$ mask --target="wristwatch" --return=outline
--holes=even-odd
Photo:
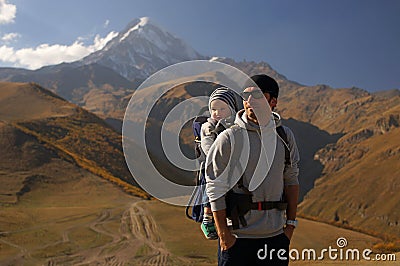
[[[298,221],[296,220],[286,220],[286,225],[291,225],[295,227],[295,229],[298,225]]]

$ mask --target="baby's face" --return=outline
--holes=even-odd
[[[211,113],[211,118],[212,118],[218,121],[220,120],[228,117],[231,116],[231,110],[228,104],[221,100],[217,99],[216,99],[212,101],[210,105]]]

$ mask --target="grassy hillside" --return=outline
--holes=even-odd
[[[384,237],[391,238],[400,238],[400,214],[399,210],[400,198],[398,192],[400,188],[400,170],[399,166],[400,156],[400,128],[396,128],[385,134],[372,137],[353,145],[346,143],[341,145],[340,140],[334,152],[326,152],[325,158],[332,158],[326,164],[325,176],[318,180],[314,189],[310,191],[301,204],[299,209],[301,214],[326,221],[337,222],[346,226],[358,229]]]
[[[133,184],[124,162],[121,146],[121,137],[99,118],[34,84],[0,83],[0,183],[0,265],[50,265],[103,264],[133,262],[142,260],[144,242],[132,233],[131,227],[137,227],[130,220],[132,204],[141,198],[148,198],[147,194]]]
[[[306,196],[300,206],[300,215],[323,221],[331,222],[384,237],[395,239],[400,238],[400,219],[397,205],[400,201],[397,191],[398,187],[398,178],[400,177],[399,156],[400,96],[395,91],[373,95],[363,90],[355,88],[349,89],[333,89],[323,85],[311,87],[301,87],[286,94],[280,99],[279,108],[284,117],[292,117],[301,121],[309,122],[330,133],[340,133],[336,143],[332,143],[322,148],[316,152],[314,158],[322,163],[323,167],[321,178],[315,181],[315,186]]]
[[[48,158],[37,157],[40,150],[46,150],[54,157],[63,159],[106,179],[122,187],[128,192],[144,197],[149,197],[146,193],[137,188],[126,166],[121,143],[121,136],[102,120],[96,116],[68,102],[35,84],[0,83],[0,118],[7,129],[8,135],[0,135],[0,142],[12,150],[14,145],[23,147],[24,162],[28,165],[41,159],[45,162]],[[7,159],[0,162],[3,168],[12,168],[14,161],[20,160],[21,150],[14,149],[15,153],[7,155]],[[19,143],[25,139],[33,140],[35,144],[28,147]],[[9,140],[13,140],[12,146],[8,144]],[[27,166],[25,170],[31,170]]]
[[[324,85],[319,85],[310,87],[300,87],[285,94],[280,97],[278,105],[279,113],[286,118],[293,118],[304,122],[308,122],[323,130],[333,133],[347,133],[356,131],[367,126],[373,125],[390,110],[399,106],[400,102],[400,96],[395,94],[391,97],[384,97],[384,94],[375,95],[371,94],[364,90],[355,88],[347,89],[334,89]]]
[[[102,117],[114,117],[114,111],[126,108],[119,106],[121,98],[129,94],[139,85],[141,81],[129,81],[109,68],[96,64],[91,64],[77,67],[67,64],[61,64],[54,67],[50,66],[38,70],[32,71],[7,71],[3,69],[0,72],[0,78],[6,81],[19,82],[34,82],[50,90],[68,100]]]
[[[99,263],[104,265],[114,260],[125,261],[134,261],[135,256],[140,253],[139,249],[142,243],[136,239],[125,229],[127,225],[122,218],[126,216],[130,205],[139,199],[125,193],[109,182],[94,175],[74,165],[59,159],[52,159],[50,162],[30,172],[22,171],[5,173],[3,170],[0,175],[0,182],[9,186],[14,179],[25,178],[24,187],[18,194],[19,202],[13,203],[1,197],[0,220],[0,265],[76,265],[80,263]]]

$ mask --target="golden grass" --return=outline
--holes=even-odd
[[[191,258],[195,263],[195,265],[216,265],[217,249],[217,242],[206,240],[200,228],[200,224],[190,220],[185,216],[183,207],[179,207],[159,202],[158,200],[142,202],[143,208],[146,208],[156,220],[162,240],[166,245],[167,249],[173,254],[180,257]]]
[[[396,240],[398,241],[388,242],[382,242],[377,244],[373,246],[373,249],[377,251],[378,252],[400,252],[400,240]]]
[[[0,210],[0,242],[1,246],[0,253],[0,264],[29,265],[44,265],[49,260],[57,259],[64,262],[72,259],[70,264],[77,263],[76,256],[83,257],[92,252],[100,252],[95,250],[103,250],[107,254],[107,248],[112,250],[114,237],[118,237],[122,214],[131,203],[138,199],[123,192],[110,183],[74,166],[64,162],[55,161],[40,169],[42,173],[51,177],[52,182],[44,186],[33,186],[31,191],[23,195],[17,204],[2,206]],[[62,170],[56,174],[55,169]],[[132,251],[135,252],[134,245]]]
[[[199,224],[186,218],[183,207],[174,206],[154,200],[140,203],[154,216],[160,231],[161,237],[167,248],[174,255],[192,259],[196,265],[215,265],[217,256],[217,242],[206,240],[203,235],[200,229]],[[296,230],[291,244],[291,248],[295,248],[300,250],[313,248],[319,251],[330,246],[336,247],[336,240],[340,237],[345,237],[348,241],[349,247],[362,249],[371,248],[380,241],[380,239],[360,233],[326,224],[304,219],[300,219],[300,226]]]
[[[51,120],[26,123],[12,123],[13,126],[26,134],[34,137],[48,148],[57,152],[60,157],[68,161],[72,161],[79,166],[115,184],[128,193],[147,199],[150,198],[148,194],[139,188],[122,179],[131,175],[125,166],[124,158],[120,144],[120,137],[109,128],[95,121],[90,122],[82,118],[88,114],[81,109],[78,117],[58,118]],[[56,135],[60,132],[68,132],[68,137],[63,138]],[[92,142],[85,145],[79,145],[79,142],[83,142],[85,137]],[[74,126],[74,121],[81,121],[82,125]],[[48,130],[53,124],[57,131]],[[98,154],[105,154],[104,158],[99,158]],[[108,138],[111,143],[104,141],[104,138]],[[113,146],[120,146],[116,150]],[[117,162],[115,158],[120,159]],[[110,173],[111,170],[115,174]]]
[[[398,127],[383,135],[377,135],[361,142],[357,145],[358,149],[369,150],[362,158],[349,162],[340,169],[321,178],[316,184],[315,188],[308,194],[300,205],[299,213],[305,217],[327,222],[376,236],[391,241],[399,239],[400,233],[400,219],[398,190],[400,186],[398,179],[400,172],[398,161],[400,153],[396,151],[400,140]],[[352,149],[350,145],[347,149]]]
[[[43,119],[49,117],[69,116],[75,112],[76,106],[68,102],[63,100],[58,96],[42,88],[38,85],[34,83],[18,83],[0,82],[0,119],[10,121],[14,120],[35,119]]]
[[[32,191],[22,196],[18,204],[5,207],[0,210],[0,227],[4,231],[11,231],[0,236],[0,264],[11,261],[12,264],[42,265],[51,260],[63,264],[78,264],[99,252],[103,258],[111,260],[113,255],[117,258],[131,258],[129,262],[135,265],[152,256],[154,251],[148,243],[143,243],[133,237],[129,242],[125,242],[126,238],[121,233],[121,219],[124,213],[135,199],[119,190],[106,181],[91,175],[79,175],[80,170],[75,172],[64,162],[64,166],[60,168],[59,164],[53,164],[64,172],[69,172],[73,178],[67,176],[53,183],[49,183],[47,187],[33,187]],[[170,254],[168,260],[174,265],[216,265],[216,255],[217,242],[206,240],[201,231],[198,224],[186,218],[184,212],[184,207],[173,206],[155,200],[139,202],[139,206],[149,212],[156,222],[156,229],[159,233],[162,241]],[[299,227],[296,231],[292,243],[292,248],[313,248],[318,249],[325,248],[329,245],[334,246],[337,237],[347,237],[350,247],[369,248],[376,244],[378,239],[359,233],[325,224],[301,219]],[[121,237],[119,241],[113,242],[112,235]],[[132,245],[127,243],[138,243],[137,247]],[[294,262],[290,264],[296,265],[301,262]],[[25,258],[21,259],[21,254],[25,254]],[[46,171],[53,172],[51,167]]]
[[[72,229],[69,233],[69,238],[71,242],[72,242],[80,248],[78,249],[85,249],[97,247],[102,246],[112,241],[112,237],[104,235],[94,231],[90,228],[75,228],[77,229]]]
[[[149,198],[148,194],[136,186],[126,166],[121,143],[121,136],[116,132],[101,119],[79,107],[62,99],[58,96],[34,83],[14,83],[0,82],[0,121],[7,121],[10,125],[26,134],[35,138],[39,143],[65,160],[73,163],[115,184],[127,192],[145,198]],[[11,197],[2,196],[2,200],[11,202],[15,200]],[[30,158],[33,162],[36,158]]]

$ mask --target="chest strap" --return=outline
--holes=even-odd
[[[260,210],[258,211],[265,210],[277,209],[280,210],[286,210],[287,208],[287,204],[286,202],[276,201],[263,201],[261,202],[252,202],[251,205],[251,209],[254,210]]]

